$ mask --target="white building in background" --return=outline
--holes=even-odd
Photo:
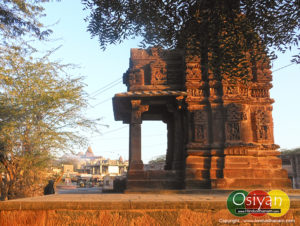
[[[76,168],[75,166],[77,172],[80,173],[90,174],[95,178],[103,179],[104,176],[108,175],[113,176],[117,176],[126,175],[128,168],[128,161],[123,161],[122,157],[121,156],[118,160],[114,160],[106,159],[101,156],[95,156],[93,152],[91,147],[88,147],[88,148],[84,155],[81,151],[76,155],[79,159],[79,163]]]

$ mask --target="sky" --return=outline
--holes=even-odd
[[[87,134],[91,146],[94,154],[108,158],[115,159],[121,156],[125,159],[128,159],[128,137],[129,129],[128,125],[114,119],[111,98],[117,93],[126,92],[126,87],[122,82],[123,73],[125,73],[129,66],[130,48],[138,48],[140,40],[127,40],[120,44],[108,46],[106,50],[102,51],[98,43],[97,38],[91,39],[91,35],[87,31],[87,23],[83,20],[89,13],[84,11],[80,0],[64,0],[60,2],[52,2],[44,4],[47,16],[41,20],[55,32],[51,37],[53,41],[41,45],[41,48],[49,49],[62,45],[60,49],[52,56],[56,59],[60,59],[64,63],[71,63],[76,64],[81,67],[73,71],[72,74],[85,76],[86,92],[90,94],[89,103],[89,107],[86,112],[87,116],[93,118],[102,118],[101,122],[109,127],[100,127],[102,134]],[[280,54],[277,60],[273,62],[273,87],[271,90],[271,97],[275,99],[273,106],[274,134],[276,144],[280,145],[282,149],[288,149],[300,147],[300,106],[299,102],[300,94],[300,65],[291,65],[282,69],[279,69],[290,64],[292,53]],[[150,121],[142,123],[142,158],[145,163],[158,156],[166,154],[167,142],[167,134],[166,125],[162,122]],[[86,151],[87,147],[82,150],[74,150],[74,152]]]

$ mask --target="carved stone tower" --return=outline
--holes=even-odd
[[[124,75],[124,82],[128,88],[128,92],[116,94],[113,100],[115,119],[130,124],[128,189],[152,188],[167,189],[189,189],[212,188],[228,189],[235,188],[275,188],[290,187],[290,182],[286,173],[282,168],[273,136],[272,104],[274,101],[268,96],[272,78],[267,63],[259,62],[252,66],[256,71],[245,80],[231,80],[225,77],[218,79],[209,72],[207,77],[202,73],[201,60],[197,57],[188,57],[179,51],[168,51],[155,48],[147,49],[131,49],[130,67]],[[161,120],[167,124],[168,134],[168,144],[164,171],[144,171],[141,156],[141,125],[143,120]]]

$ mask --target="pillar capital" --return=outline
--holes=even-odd
[[[149,109],[149,105],[141,105],[141,100],[131,100],[132,111],[131,116],[131,123],[137,124],[141,124],[142,122],[141,117],[142,113],[148,111]]]

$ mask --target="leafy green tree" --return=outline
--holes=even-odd
[[[1,182],[3,199],[26,196],[42,180],[45,173],[47,163],[52,154],[60,150],[72,150],[75,145],[87,145],[85,136],[80,133],[81,129],[97,130],[97,122],[89,119],[85,117],[83,110],[87,105],[87,96],[83,89],[84,85],[81,77],[74,78],[65,73],[71,65],[63,65],[58,62],[51,62],[48,55],[40,58],[33,58],[32,53],[19,47],[9,46],[8,48],[0,47],[0,151],[0,171],[3,177]]]
[[[299,148],[289,149],[285,149],[281,150],[281,154],[285,155],[286,154],[295,154],[300,153],[300,148],[298,147]]]
[[[34,35],[40,39],[44,38],[53,32],[49,29],[43,29],[43,25],[38,19],[43,16],[45,16],[43,12],[44,10],[41,3],[49,2],[49,0],[4,0],[0,2],[0,36],[10,39],[11,38],[20,37],[29,34]]]
[[[164,163],[165,163],[166,159],[166,155],[161,155],[159,156],[154,159],[149,161],[149,164]]]
[[[274,50],[284,51],[294,46],[298,46],[300,39],[300,0],[294,0],[181,0],[107,0],[81,0],[85,6],[92,13],[85,19],[89,22],[88,30],[93,37],[98,37],[100,45],[104,50],[110,44],[116,44],[125,39],[138,36],[143,37],[142,46],[156,45],[166,48],[177,48],[184,49],[190,54],[199,56],[202,60],[202,64],[207,70],[213,70],[214,74],[218,76],[228,74],[239,76],[245,75],[250,70],[247,62],[259,60],[267,54],[272,58],[276,57]],[[300,63],[299,55],[292,60]],[[252,58],[248,57],[249,52]]]

